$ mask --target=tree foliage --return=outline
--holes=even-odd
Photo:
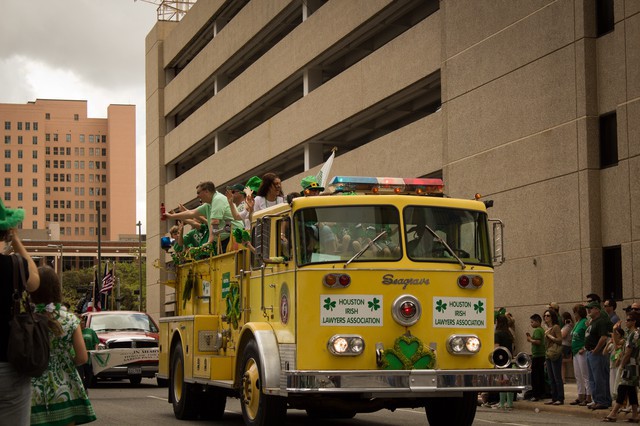
[[[115,274],[116,282],[108,300],[108,307],[103,306],[103,309],[112,309],[127,310],[138,310],[139,305],[138,300],[138,295],[133,293],[141,288],[139,279],[140,273],[139,267],[137,261],[129,263],[115,263]],[[76,311],[80,301],[85,299],[85,297],[91,298],[95,274],[95,268],[85,268],[85,269],[65,271],[63,277],[63,301],[69,303],[72,311]],[[146,292],[146,265],[143,261],[142,266],[142,297],[143,307],[146,306],[145,300]],[[104,269],[104,265],[98,278],[101,282],[103,277]],[[118,286],[120,296],[118,301]],[[109,269],[114,265],[110,263]]]

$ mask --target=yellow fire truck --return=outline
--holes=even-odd
[[[246,425],[282,424],[288,408],[302,409],[315,418],[350,418],[359,413],[388,409],[425,407],[428,422],[433,425],[471,425],[475,416],[478,391],[523,391],[530,386],[526,356],[514,356],[505,348],[494,349],[493,266],[502,249],[501,222],[489,222],[485,202],[450,198],[443,196],[441,179],[376,178],[335,176],[328,189],[331,195],[305,196],[255,213],[246,248],[178,265],[174,277],[165,284],[175,288],[176,316],[160,318],[159,380],[169,380],[169,400],[177,418],[221,418],[228,397],[239,398]]]

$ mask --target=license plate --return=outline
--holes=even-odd
[[[142,373],[142,368],[140,367],[128,367],[127,371],[128,375],[141,375]]]

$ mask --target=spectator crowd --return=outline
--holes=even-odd
[[[631,413],[626,422],[639,423],[637,390],[638,384],[640,356],[640,302],[635,302],[623,309],[623,314],[618,317],[616,300],[610,299],[602,300],[597,294],[589,294],[584,302],[572,306],[570,311],[562,311],[556,302],[549,303],[542,314],[535,313],[530,316],[530,330],[525,332],[531,358],[531,390],[524,394],[525,399],[547,405],[562,405],[566,403],[592,410],[607,410],[602,422],[615,422],[620,412]],[[508,348],[513,354],[515,337],[515,322],[512,316],[503,309],[496,312],[495,346]],[[508,396],[484,394],[478,404],[506,410],[513,408],[513,396]],[[564,386],[570,366],[572,366],[578,393],[574,401],[565,401]]]

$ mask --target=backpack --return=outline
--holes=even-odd
[[[18,254],[12,254],[13,268],[13,285],[14,283],[12,318],[9,324],[10,328],[7,355],[8,360],[18,373],[32,377],[40,377],[48,367],[50,352],[50,341],[47,315],[34,312],[31,303],[31,299],[28,292],[26,292],[24,265],[23,259]],[[21,301],[25,312],[21,312]]]

